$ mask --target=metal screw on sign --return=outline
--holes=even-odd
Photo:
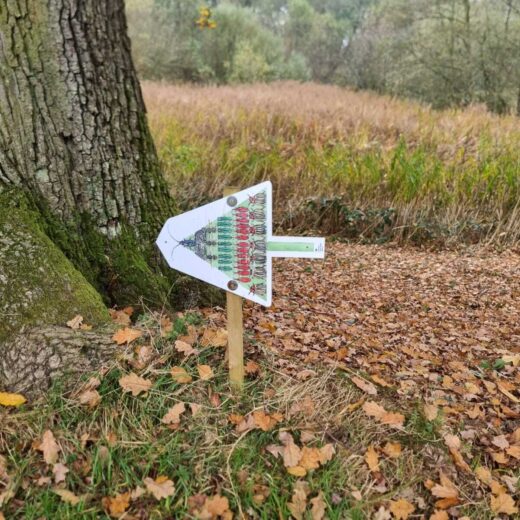
[[[156,243],[170,267],[197,278],[227,291],[228,344],[230,381],[235,388],[242,389],[244,375],[243,352],[243,329],[242,298],[247,299],[267,307],[272,303],[272,259],[278,257],[307,258],[324,258],[325,242],[323,238],[307,237],[277,237],[272,235],[272,184],[268,181],[243,190],[231,187],[225,189],[223,198],[167,220],[158,237]]]

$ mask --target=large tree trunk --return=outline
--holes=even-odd
[[[144,296],[147,300],[162,303],[170,296],[171,280],[162,272],[158,254],[153,246],[155,234],[174,208],[159,168],[157,156],[147,125],[143,100],[131,57],[123,0],[0,0],[0,203],[5,209],[0,218],[0,246],[4,248],[0,257],[0,306],[3,316],[14,316],[7,327],[0,327],[0,357],[22,346],[25,352],[38,352],[39,332],[33,326],[62,325],[78,311],[102,323],[107,313],[100,299],[93,298],[92,283],[110,302],[125,303]],[[24,373],[19,365],[10,366],[0,366],[0,385],[19,380],[15,372]],[[69,361],[75,357],[62,350],[44,374],[59,373],[58,359]],[[76,349],[81,340],[62,343],[65,350],[70,343]],[[15,355],[5,355],[5,361],[20,359]],[[39,258],[43,251],[49,252],[49,258]],[[23,273],[18,262],[25,258]],[[63,338],[63,331],[56,328],[58,337]],[[45,327],[45,338],[53,334]],[[13,287],[23,287],[20,293]]]

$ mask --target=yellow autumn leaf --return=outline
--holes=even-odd
[[[19,394],[0,392],[0,406],[5,406],[16,407],[20,406],[26,402],[26,398],[23,395]]]
[[[303,477],[306,475],[307,471],[301,466],[292,466],[294,467],[289,467],[287,468],[287,472],[292,475],[298,477]]]

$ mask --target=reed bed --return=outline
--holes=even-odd
[[[144,83],[143,88],[151,125],[166,177],[182,210],[220,197],[224,185],[247,186],[270,178],[275,188],[275,223],[283,230],[318,230],[323,233],[368,241],[432,242],[441,244],[476,243],[515,246],[520,242],[520,118],[492,115],[479,105],[461,110],[435,111],[425,105],[332,86],[285,82],[267,85],[201,86]]]

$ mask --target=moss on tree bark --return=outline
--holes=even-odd
[[[96,325],[107,323],[109,316],[101,296],[46,235],[38,224],[39,216],[29,209],[23,198],[9,192],[0,195],[0,314],[4,317],[0,322],[0,345],[25,326],[48,325],[63,325],[77,314],[81,314],[86,322]]]

